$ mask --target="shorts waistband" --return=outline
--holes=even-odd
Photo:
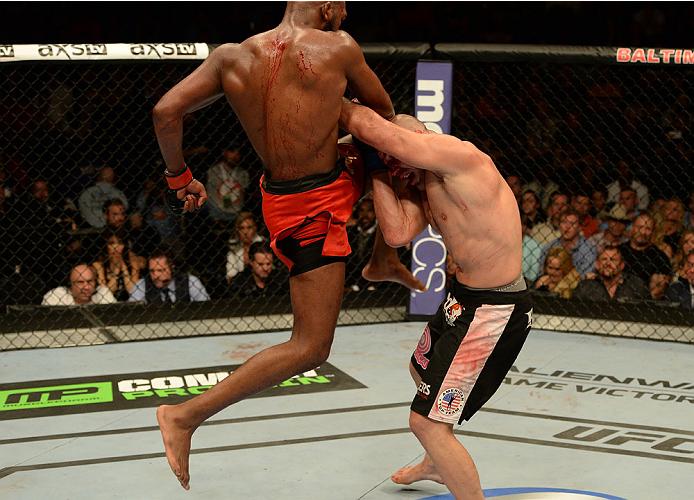
[[[262,187],[265,192],[276,195],[281,195],[302,193],[328,185],[334,182],[344,170],[344,158],[340,155],[336,165],[329,173],[313,174],[297,179],[282,181],[276,181],[268,180],[266,176],[263,176]]]
[[[516,279],[506,285],[490,288],[477,288],[469,287],[465,285],[458,283],[464,289],[475,292],[481,292],[485,291],[494,292],[517,292],[526,290],[527,287],[522,270],[520,274]]]

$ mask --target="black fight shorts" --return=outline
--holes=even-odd
[[[515,361],[526,339],[532,324],[532,301],[528,290],[509,292],[481,290],[471,290],[454,280],[446,298],[428,324],[411,359],[412,364],[422,378],[411,407],[412,411],[437,421],[453,424],[468,420],[488,401],[497,390]]]

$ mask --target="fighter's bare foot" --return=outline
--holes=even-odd
[[[426,286],[411,273],[404,264],[398,260],[385,262],[373,259],[362,269],[362,276],[369,281],[390,281],[398,283],[410,289],[420,291],[427,291]]]
[[[429,466],[423,462],[415,466],[408,466],[403,468],[391,475],[391,480],[395,483],[404,485],[408,485],[414,482],[424,480],[430,480],[444,485],[444,483],[440,476],[433,467],[433,464]]]
[[[161,432],[169,465],[184,489],[189,490],[189,482],[190,478],[189,469],[189,457],[191,445],[191,439],[194,429],[187,429],[178,424],[175,413],[175,407],[168,405],[162,405],[157,410],[157,418]]]

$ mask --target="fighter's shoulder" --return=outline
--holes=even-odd
[[[242,43],[226,43],[217,47],[209,54],[208,59],[223,62],[233,60],[237,58],[244,53],[249,51],[249,46],[244,47]]]
[[[363,57],[360,46],[347,32],[340,30],[334,32],[328,31],[310,30],[308,33],[311,39],[320,46],[325,52],[330,54],[335,57]]]
[[[358,57],[363,58],[363,54],[361,48],[354,38],[345,31],[339,30],[339,31],[332,33],[336,41],[335,42],[336,46],[350,54]]]
[[[470,142],[448,134],[433,134],[424,136],[431,141],[430,150],[438,157],[445,157],[447,168],[454,172],[468,172],[482,168],[486,169],[489,168],[495,169],[493,162],[490,157]]]
[[[466,155],[470,159],[475,159],[486,163],[491,161],[491,157],[478,148],[476,145],[469,141],[459,139],[453,136],[448,137],[453,137],[460,150],[461,154]]]

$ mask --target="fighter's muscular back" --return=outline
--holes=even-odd
[[[392,104],[378,78],[368,66],[357,43],[344,31],[324,31],[308,27],[286,16],[277,28],[250,38],[240,44],[226,44],[213,51],[203,63],[159,102],[165,110],[167,104],[178,111],[190,112],[209,104],[224,94],[241,122],[250,140],[263,163],[266,175],[273,180],[290,180],[318,173],[326,173],[334,167],[337,156],[338,123],[344,92],[348,85],[360,101],[388,119],[394,115]],[[169,166],[181,164],[173,154],[167,159],[167,144],[175,143],[160,138],[160,145]]]
[[[347,67],[354,58],[354,42],[343,32],[323,32],[311,29],[277,27],[279,28],[253,37],[238,45],[227,45],[220,48],[220,76],[224,93],[243,125],[253,146],[263,162],[266,173],[272,180],[286,180],[329,171],[334,167],[337,155],[338,120],[347,83]]]

